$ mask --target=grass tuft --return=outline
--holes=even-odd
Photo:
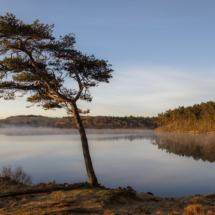
[[[17,206],[18,205],[16,201],[15,201],[11,203],[10,206],[11,207]]]
[[[185,208],[185,213],[184,211],[183,215],[204,215],[204,211],[201,205],[197,204],[195,205],[190,205]]]

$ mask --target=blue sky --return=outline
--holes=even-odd
[[[128,115],[141,116],[157,116],[158,113],[181,106],[188,106],[202,102],[213,101],[215,97],[215,30],[214,26],[215,22],[215,1],[211,0],[129,0],[69,0],[39,0],[35,1],[23,0],[9,0],[1,2],[0,15],[5,15],[7,11],[27,23],[31,23],[38,18],[42,23],[55,24],[53,35],[56,37],[70,33],[76,34],[76,43],[75,48],[88,55],[93,54],[98,58],[108,60],[114,70],[113,77],[108,84],[103,84],[91,90],[94,100],[90,103],[78,102],[79,107],[91,110],[91,116],[101,115],[122,116]],[[66,115],[65,110],[45,111],[38,107],[26,109],[27,103],[24,98],[19,98],[14,101],[8,101],[0,100],[0,119],[11,115],[32,114],[61,117]]]

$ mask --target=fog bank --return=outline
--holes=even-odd
[[[79,134],[77,129],[72,128],[66,129],[55,128],[43,127],[31,127],[25,126],[21,127],[17,126],[6,126],[2,128],[0,128],[0,133],[1,135],[14,136],[22,136],[41,135],[77,135]],[[89,134],[124,134],[129,135],[127,134],[134,135],[142,135],[147,136],[153,132],[150,130],[140,130],[120,129],[86,129],[86,133]]]

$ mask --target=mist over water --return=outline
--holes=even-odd
[[[19,126],[21,127],[15,126],[6,126],[6,125],[2,128],[0,128],[0,134],[2,134],[12,136],[22,136],[41,135],[74,135],[79,134],[77,129],[73,129],[69,128],[67,129],[63,129],[47,127],[37,127]],[[122,134],[126,136],[130,134],[131,135],[136,135],[140,134],[142,136],[151,136],[151,132],[148,131],[150,130],[138,130],[118,129],[85,129],[87,134],[111,134],[115,135],[116,134]]]
[[[91,155],[95,171],[97,175],[99,182],[107,187],[114,188],[126,186],[132,186],[137,192],[151,192],[158,196],[167,197],[178,197],[199,194],[213,193],[215,173],[214,169],[215,153],[215,135],[202,135],[167,133],[157,133],[148,130],[102,129],[86,129],[89,142]],[[28,127],[6,127],[0,129],[1,144],[0,145],[0,168],[9,164],[14,166],[21,165],[24,170],[31,173],[35,183],[44,182],[49,182],[54,180],[58,183],[71,183],[83,181],[88,181],[83,156],[80,138],[77,129],[30,128]]]
[[[1,134],[9,136],[26,136],[43,135],[67,135],[78,134],[78,130],[76,129],[63,129],[44,127],[31,127],[19,126],[21,127],[13,126],[6,126],[2,128],[0,128],[0,134]]]

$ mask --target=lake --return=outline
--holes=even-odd
[[[215,192],[215,136],[202,134],[197,135],[191,134],[163,133],[157,133],[147,130],[126,130],[88,129],[87,134],[89,142],[91,155],[94,167],[99,183],[110,188],[114,188],[131,186],[135,190],[139,192],[152,192],[154,195],[164,197],[180,197],[198,194],[207,194]],[[9,164],[13,166],[21,165],[25,171],[30,173],[33,177],[33,183],[48,182],[56,181],[56,183],[70,183],[88,181],[87,173],[86,173],[80,138],[78,132],[74,129],[29,128],[13,128],[0,129],[1,142],[0,147],[0,168]]]

